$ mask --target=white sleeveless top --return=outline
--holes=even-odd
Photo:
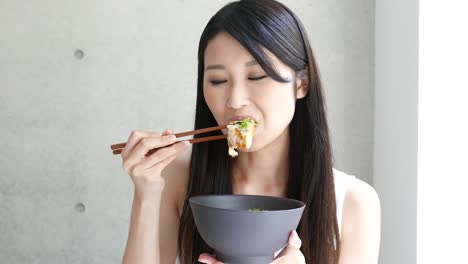
[[[340,237],[341,235],[341,222],[344,202],[347,190],[350,185],[355,179],[356,177],[352,175],[349,175],[345,173],[334,168],[333,169],[335,189],[336,204],[337,210],[337,218],[339,229]],[[179,257],[178,255],[175,264],[180,264]]]

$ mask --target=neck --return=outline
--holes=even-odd
[[[248,194],[267,195],[285,197],[287,193],[287,183],[289,171],[289,129],[287,128],[277,139],[258,151],[252,152],[239,152],[239,156],[232,160],[232,170],[233,192],[237,194]]]

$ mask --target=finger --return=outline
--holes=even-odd
[[[173,131],[171,129],[168,129],[164,130],[165,131],[161,134],[164,135],[168,135],[173,134]]]
[[[212,264],[224,264],[224,263],[217,260],[216,259],[215,257],[209,254],[205,253],[204,253],[200,255],[198,261],[203,263]]]
[[[279,257],[269,264],[289,264],[293,263],[300,264],[306,264],[305,259],[302,254],[303,253],[299,253],[295,252],[298,250],[293,249],[295,250],[287,253],[287,254],[280,257]]]
[[[162,148],[170,145],[174,143],[175,143],[176,139],[174,135],[164,135],[166,136],[156,137],[147,137],[141,140],[129,154],[135,156],[139,158],[145,158],[149,151],[156,148]]]
[[[288,246],[281,251],[279,255],[277,255],[272,263],[273,264],[287,263],[284,261],[286,261],[288,256],[292,254],[291,253],[297,250],[297,249],[292,248]]]
[[[292,230],[289,237],[288,246],[294,247],[292,248],[300,249],[302,245],[302,242],[297,233],[296,230]]]
[[[130,135],[125,146],[122,150],[121,152],[122,162],[122,168],[128,173],[130,172],[138,161],[139,160],[132,159],[128,160],[129,154],[142,139],[146,137],[152,136],[156,137],[161,135],[161,133],[157,132],[153,132],[137,130],[133,130]]]
[[[152,149],[165,146],[174,143],[175,139],[174,135],[168,135],[160,137],[147,137],[140,140],[135,148],[129,152],[124,160],[123,165],[124,169],[128,172],[133,170],[135,166],[137,166],[141,161],[145,160],[147,152]]]
[[[126,157],[129,152],[136,146],[141,139],[152,136],[155,137],[161,136],[161,132],[154,132],[137,130],[133,130],[130,135],[128,139],[126,144],[121,153],[122,157]]]
[[[175,154],[151,166],[153,167],[146,168],[140,163],[137,164],[130,168],[129,172],[128,170],[129,175],[137,176],[146,175],[144,174],[151,175],[161,175],[161,174],[166,167],[173,161],[177,158],[177,154]]]
[[[274,260],[271,264],[282,264],[299,263],[303,263],[305,264],[305,260],[304,256],[300,250],[295,248],[288,245]]]
[[[284,256],[288,254],[292,251],[300,250],[302,243],[300,239],[295,230],[292,230],[289,235],[288,244],[287,244],[281,249],[274,253],[274,256],[275,260],[282,261],[283,257]],[[280,262],[274,262],[275,264],[278,263],[282,263]]]
[[[147,169],[148,169],[166,160],[171,157],[175,158],[177,154],[184,150],[188,147],[190,143],[187,141],[183,141],[175,144],[171,146],[159,149],[154,153],[147,157],[141,164],[142,168]]]
[[[278,255],[279,257],[279,254],[289,245],[287,244],[285,245],[274,253],[274,257],[275,259]]]
[[[177,155],[173,155],[169,157],[156,164],[149,168],[152,172],[162,173],[163,170],[172,162],[177,158]]]

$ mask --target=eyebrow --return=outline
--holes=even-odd
[[[205,72],[212,69],[225,69],[224,65],[220,64],[212,64],[214,65],[209,65],[205,68]],[[248,67],[260,64],[255,60],[253,60],[248,62],[244,65],[247,67]]]

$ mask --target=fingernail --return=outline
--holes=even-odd
[[[293,230],[290,234],[290,236],[288,237],[292,238],[297,235],[296,230]]]

